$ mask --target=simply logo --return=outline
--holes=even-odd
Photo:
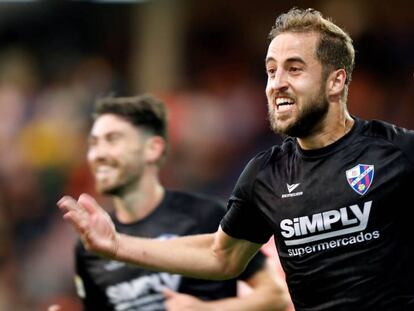
[[[357,204],[341,208],[338,210],[330,210],[308,216],[297,217],[292,219],[283,219],[280,224],[282,237],[286,238],[285,243],[287,246],[291,246],[304,244],[327,239],[347,235],[353,233],[357,233],[366,229],[369,219],[372,203],[372,201],[367,201],[362,207]]]
[[[354,191],[361,195],[363,195],[367,192],[369,188],[372,183],[374,175],[374,165],[359,164],[354,167],[346,171],[346,177],[349,184]]]

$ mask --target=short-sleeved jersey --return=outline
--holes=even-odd
[[[83,301],[85,310],[100,311],[112,310],[123,311],[152,311],[165,310],[162,290],[166,287],[178,292],[190,294],[204,300],[213,300],[236,296],[237,292],[237,280],[219,281],[212,281],[189,278],[167,273],[151,271],[117,261],[105,259],[95,255],[85,250],[81,242],[76,244],[76,254],[75,258],[77,275],[75,281],[78,293]],[[171,191],[167,191],[161,203],[150,215],[139,221],[128,224],[123,224],[119,222],[112,216],[117,231],[125,234],[147,238],[169,239],[178,236],[215,232],[226,211],[225,205],[220,201],[194,194]],[[246,280],[263,267],[265,260],[265,256],[259,252],[247,270],[239,279]]]
[[[414,177],[414,132],[379,121],[366,121],[355,118],[355,124],[349,133],[332,144],[318,150],[302,150],[294,138],[286,138],[281,146],[276,146],[258,155],[250,161],[240,177],[228,205],[228,211],[221,223],[222,229],[230,236],[258,243],[265,243],[270,236],[274,235],[279,256],[286,275],[288,285],[296,310],[379,310],[383,311],[414,310],[414,290],[413,197],[412,188]]]

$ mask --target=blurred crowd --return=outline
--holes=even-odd
[[[90,121],[90,113],[96,98],[113,94],[133,95],[119,68],[103,54],[76,54],[51,74],[45,76],[40,67],[42,63],[31,50],[20,47],[0,48],[0,287],[0,310],[8,311],[45,310],[47,305],[58,302],[69,310],[80,310],[72,280],[73,274],[72,248],[75,232],[63,223],[55,203],[64,193],[76,196],[83,192],[94,194],[93,184],[85,162],[85,154]],[[215,57],[209,55],[202,67],[194,69],[190,79],[182,87],[171,90],[155,90],[156,95],[164,99],[170,110],[170,155],[162,174],[164,183],[171,188],[201,191],[227,199],[243,166],[256,153],[282,140],[270,132],[266,112],[264,69],[245,65],[250,54],[243,50],[230,48]],[[356,37],[357,62],[349,97],[349,108],[351,113],[363,118],[379,118],[414,130],[414,38],[413,29],[395,27],[386,32],[377,33],[368,29]],[[262,58],[253,62],[255,67],[264,57],[264,51],[259,51]]]
[[[72,247],[75,236],[71,228],[63,223],[55,203],[64,193],[77,197],[81,192],[94,193],[93,184],[85,160],[91,111],[96,98],[120,92],[115,70],[108,61],[99,56],[88,56],[75,61],[65,72],[46,83],[38,74],[37,65],[29,51],[13,49],[0,53],[0,179],[0,222],[2,245],[1,251],[0,310],[43,310],[53,302],[58,302],[70,310],[76,311],[79,307],[74,297]],[[267,141],[266,107],[261,86],[255,81],[248,81],[246,76],[229,70],[228,74],[217,72],[209,72],[202,82],[205,87],[171,92],[161,92],[157,95],[165,100],[170,111],[170,155],[162,174],[165,184],[172,188],[194,190],[214,194],[225,199],[229,193],[240,168],[254,152],[250,148],[257,149]]]

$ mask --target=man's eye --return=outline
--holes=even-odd
[[[106,137],[106,139],[108,142],[113,143],[119,141],[121,139],[121,135],[120,134],[114,133],[115,134],[111,134]]]
[[[119,141],[119,137],[108,137],[107,141],[110,143],[117,143],[115,142]]]
[[[275,74],[275,69],[271,68],[266,70],[268,75],[271,76]]]
[[[290,71],[293,72],[297,72],[301,70],[301,68],[297,67],[290,67]]]

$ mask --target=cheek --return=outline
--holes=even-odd
[[[129,167],[134,168],[141,166],[143,164],[144,158],[143,152],[139,150],[129,150],[119,155],[119,159],[125,164],[124,165]]]
[[[91,150],[89,150],[86,155],[86,160],[88,164],[92,164],[94,161],[96,157],[95,154],[96,153]]]
[[[269,99],[270,95],[271,97],[272,91],[272,87],[271,89],[270,84],[269,82],[266,84],[265,93],[268,99]]]

